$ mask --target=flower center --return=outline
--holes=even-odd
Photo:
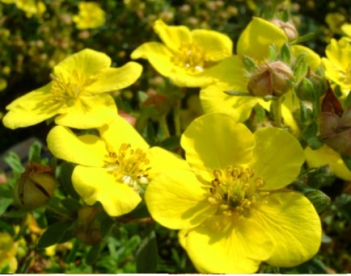
[[[72,76],[66,78],[61,74],[56,74],[58,75],[51,74],[52,83],[50,91],[52,95],[52,101],[66,104],[69,106],[73,105],[76,100],[81,95],[84,90],[84,88],[94,82],[94,80],[85,78],[79,75],[77,71],[73,70]]]
[[[130,144],[124,143],[120,146],[118,153],[113,152],[109,152],[109,156],[110,160],[106,166],[110,171],[112,171],[115,177],[118,181],[122,181],[134,190],[139,193],[142,187],[139,185],[148,183],[148,171],[152,168],[148,166],[150,162],[146,155],[144,151],[139,148],[133,149]]]
[[[192,72],[193,73],[202,72],[209,65],[206,61],[206,52],[202,49],[196,45],[189,43],[185,43],[180,46],[180,47],[177,53],[173,56],[172,61],[175,65],[184,68],[188,71]]]
[[[210,204],[219,206],[217,213],[229,216],[235,213],[239,215],[239,217],[249,217],[251,209],[260,204],[265,204],[268,202],[264,198],[270,194],[268,191],[262,191],[261,189],[265,184],[264,180],[260,177],[254,178],[254,172],[251,168],[233,167],[229,166],[226,170],[214,170],[213,174],[214,178],[211,183],[211,187],[209,189],[210,196],[207,198]]]

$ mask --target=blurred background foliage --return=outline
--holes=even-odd
[[[131,52],[144,42],[160,40],[152,29],[154,21],[160,18],[169,25],[185,25],[192,29],[199,28],[210,29],[227,34],[235,42],[253,16],[262,16],[277,2],[282,2],[277,9],[288,10],[300,34],[314,34],[304,44],[322,56],[330,39],[340,37],[340,26],[345,22],[350,23],[351,5],[346,5],[345,1],[307,0],[288,1],[190,0],[113,0],[95,1],[105,13],[105,23],[99,28],[79,28],[74,19],[79,11],[79,0],[46,0],[40,1],[0,0],[0,118],[5,111],[6,105],[24,94],[49,82],[51,69],[66,57],[84,48],[90,48],[106,53],[113,61],[113,66],[120,66],[129,61]],[[10,233],[11,237],[0,237],[0,258],[11,264],[15,256],[18,262],[18,273],[123,273],[146,272],[183,273],[197,272],[178,242],[177,233],[166,229],[148,220],[140,223],[136,220],[128,222],[128,217],[121,217],[112,222],[105,221],[109,237],[97,245],[85,238],[84,233],[71,241],[73,235],[61,238],[59,244],[46,248],[38,248],[37,243],[45,228],[54,223],[61,223],[49,209],[40,209],[24,214],[11,208],[9,213],[3,214],[11,203],[9,191],[0,185],[3,197],[0,201],[0,230]],[[334,178],[327,169],[308,173],[306,178],[311,187],[319,188],[331,198],[331,202],[321,214],[324,232],[321,250],[316,257],[299,267],[286,269],[262,265],[260,272],[273,273],[340,273],[351,272],[351,184]],[[165,141],[156,141],[150,118],[168,110],[160,100],[145,100],[151,96],[161,95],[158,99],[169,96],[169,83],[155,71],[146,60],[138,60],[144,67],[142,77],[127,90],[113,92],[119,110],[138,117],[147,106],[153,106],[145,122],[138,122],[137,126],[150,144],[162,143],[163,147],[173,149],[179,142],[179,136]],[[44,142],[49,129],[44,122],[30,128],[11,130],[0,127],[0,154],[19,142],[33,136]],[[183,130],[196,117],[202,113],[197,97],[199,89],[187,89],[186,95],[182,100],[181,121]],[[0,184],[8,183],[13,184],[23,170],[20,160],[15,156],[8,156],[7,161],[12,175],[0,173]],[[32,3],[36,9],[24,6],[22,2]],[[41,155],[41,163],[46,164],[45,151]],[[152,256],[144,252],[153,252]],[[327,180],[321,183],[322,178]]]

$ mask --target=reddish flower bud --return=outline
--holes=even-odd
[[[54,172],[51,167],[34,163],[32,163],[26,167],[25,172],[21,175],[16,184],[15,189],[15,196],[17,201],[19,205],[26,209],[33,209],[41,207],[48,203],[48,202],[53,195],[56,186],[56,182],[54,176]]]
[[[293,73],[291,69],[284,63],[280,61],[276,61],[274,62],[268,63],[261,66],[250,78],[247,88],[250,94],[254,96],[263,97],[270,95],[278,97],[289,91],[292,87],[291,83],[294,79]]]
[[[277,19],[273,19],[270,21],[281,29],[283,30],[289,41],[297,38],[298,37],[298,33],[296,28],[293,24],[289,22],[285,22],[281,20]]]

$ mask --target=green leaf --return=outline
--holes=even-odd
[[[73,187],[73,185],[71,179],[71,178],[75,165],[71,163],[65,162],[63,162],[60,167],[59,179],[65,192],[72,197],[76,199],[79,199],[80,197]]]
[[[248,56],[244,55],[243,58],[243,64],[245,68],[249,73],[253,73],[257,71],[259,68],[259,67],[253,59]]]
[[[90,265],[94,264],[97,260],[99,256],[100,252],[100,245],[94,245],[96,246],[92,246],[87,255],[85,261],[88,265]]]
[[[5,185],[7,184],[3,185],[0,185],[0,194],[1,198],[12,198],[10,199],[14,198],[14,192],[13,188],[9,185]]]
[[[0,216],[2,216],[10,205],[12,204],[13,200],[14,199],[8,198],[0,198]]]
[[[70,221],[65,221],[63,222],[58,222],[51,225],[46,230],[39,239],[38,243],[38,247],[39,249],[48,247],[55,244],[59,243],[65,233],[72,224],[74,222]]]
[[[23,173],[25,170],[25,169],[22,165],[21,161],[18,155],[14,152],[10,152],[5,158],[4,156],[4,161],[10,166],[14,173],[19,174]]]
[[[324,166],[313,168],[311,168],[303,172],[300,177],[302,179],[306,179],[308,185],[313,188],[319,188],[332,185],[335,179],[335,174],[330,171],[330,168],[328,164]]]
[[[294,184],[294,189],[300,192],[306,197],[307,197],[314,206],[317,212],[320,213],[324,211],[329,204],[330,202],[330,198],[320,190],[311,188],[308,185],[304,184]]]
[[[315,98],[319,97],[319,95],[316,95],[318,92],[314,87],[313,83],[309,80],[307,78],[303,78],[301,82],[298,84],[297,88],[296,93],[299,99],[305,101],[309,101],[311,102],[315,100]]]
[[[136,261],[137,271],[139,273],[156,273],[157,267],[158,254],[157,251],[156,236],[154,231],[152,225],[149,225],[145,235],[142,239],[139,247],[137,253]]]
[[[61,204],[71,213],[73,213],[77,211],[78,209],[82,207],[82,206],[78,200],[74,198],[66,198],[62,200],[61,199]]]
[[[260,105],[259,104],[255,105],[253,109],[254,109],[255,113],[255,119],[258,124],[263,123],[265,118],[266,113],[265,109]]]
[[[230,90],[225,90],[227,91],[222,91],[228,95],[233,96],[252,96],[252,95],[246,92],[242,92]]]
[[[348,169],[349,170],[351,171],[351,156],[346,156],[348,155],[341,154],[341,157],[345,165]]]
[[[292,58],[291,60],[291,58],[292,56],[290,48],[288,44],[286,43],[284,43],[280,51],[279,58],[281,61],[288,65],[292,64],[291,63]]]
[[[29,152],[29,157],[28,157],[30,161],[40,164],[41,162],[41,152],[42,146],[40,142],[38,141],[34,141],[30,147]]]
[[[314,39],[314,38],[316,35],[316,33],[308,33],[308,34],[301,36],[297,37],[299,38],[294,39],[289,42],[290,45],[301,44],[303,42],[308,41]]]
[[[275,46],[276,45],[271,45],[269,46],[268,59],[270,61],[276,61],[277,59],[277,50]]]
[[[305,77],[308,71],[308,63],[307,63],[305,58],[306,54],[305,53],[301,53],[297,58],[295,63],[293,67],[294,76],[295,78],[295,82],[298,83]]]

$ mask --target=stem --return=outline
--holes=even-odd
[[[180,114],[180,100],[176,100],[173,109],[173,117],[175,129],[175,134],[176,136],[180,136],[181,134]]]
[[[282,122],[281,105],[281,100],[279,97],[277,100],[273,100],[271,104],[274,118],[274,122],[275,126],[281,128],[283,127]]]
[[[163,140],[170,137],[169,129],[167,123],[166,119],[166,115],[164,115],[160,117],[159,121],[159,125],[162,131],[162,136]]]

